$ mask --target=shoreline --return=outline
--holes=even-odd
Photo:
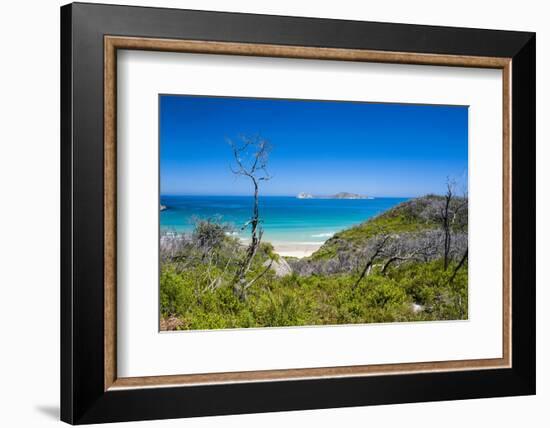
[[[323,242],[315,243],[309,243],[275,242],[271,242],[274,248],[274,252],[283,257],[291,257],[302,258],[311,256],[315,252],[324,244]]]
[[[321,242],[304,242],[282,241],[274,241],[262,240],[262,243],[270,243],[273,247],[273,251],[278,255],[282,257],[288,257],[303,258],[311,256],[315,252],[325,244],[326,240]],[[165,237],[169,239],[183,239],[185,235],[189,236],[189,232],[164,232],[166,233]],[[240,242],[242,246],[246,246],[249,244],[249,240],[245,239],[241,239]],[[161,235],[160,239],[163,240],[163,236]]]

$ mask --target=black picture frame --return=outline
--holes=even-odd
[[[61,7],[61,420],[73,424],[78,424],[339,407],[535,394],[535,97],[535,33],[259,15],[75,3]],[[119,390],[104,391],[104,241],[104,160],[103,141],[104,35],[358,49],[436,54],[503,57],[512,59],[512,261],[512,368],[355,377]]]

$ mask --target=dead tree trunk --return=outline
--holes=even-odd
[[[449,284],[452,284],[459,270],[461,269],[468,257],[468,249],[466,249],[459,263],[455,268],[449,280]]]
[[[384,264],[382,268],[381,273],[384,274],[392,263],[399,261],[404,262],[412,259],[416,257],[416,252],[414,252],[410,254],[405,256],[393,256],[388,259]]]
[[[465,207],[467,209],[468,201],[467,195],[463,197],[461,202],[456,199],[454,192],[455,183],[448,179],[447,182],[447,190],[444,196],[444,202],[440,209],[438,216],[438,220],[442,227],[444,233],[443,254],[444,270],[448,269],[451,259],[451,251],[452,247],[453,233],[457,226],[456,222]]]
[[[452,190],[452,186],[449,182],[447,185],[447,192],[445,196],[445,202],[441,217],[442,217],[442,225],[444,233],[444,270],[447,270],[449,263],[449,259],[451,244],[451,237],[450,214],[450,206],[453,195]]]
[[[259,204],[259,182],[268,180],[271,178],[267,172],[267,164],[271,146],[268,141],[258,137],[241,137],[242,144],[238,145],[229,140],[229,142],[233,150],[234,160],[238,168],[232,170],[233,174],[245,176],[250,179],[253,185],[254,191],[253,196],[254,200],[253,205],[252,215],[250,219],[242,228],[251,227],[251,241],[247,248],[244,259],[240,263],[234,278],[233,284],[234,294],[242,300],[246,300],[246,290],[255,282],[257,278],[247,281],[246,276],[250,270],[254,259],[260,246],[263,233],[260,223]],[[248,153],[249,148],[253,150],[252,154]],[[250,159],[244,159],[247,155]]]
[[[380,255],[390,236],[386,235],[377,243],[372,254],[363,268],[359,277],[353,286],[353,289],[357,288],[357,287],[363,279],[363,278],[369,274],[373,264],[377,257]]]

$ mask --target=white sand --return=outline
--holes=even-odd
[[[322,246],[322,243],[285,243],[273,243],[274,249],[277,254],[284,257],[292,257],[301,258],[310,256]]]

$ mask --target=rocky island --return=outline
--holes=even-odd
[[[334,195],[328,197],[328,198],[333,199],[372,199],[370,197],[353,193],[345,192],[341,192]]]
[[[357,193],[341,192],[333,195],[323,196],[315,196],[309,193],[302,192],[295,196],[299,199],[374,199],[374,198],[367,196],[356,194]]]

